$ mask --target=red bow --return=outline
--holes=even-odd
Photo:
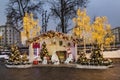
[[[40,48],[40,43],[33,43],[33,48]]]

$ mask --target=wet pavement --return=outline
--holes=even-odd
[[[120,63],[115,63],[113,68],[111,68],[104,70],[97,70],[81,69],[69,68],[49,67],[41,67],[22,69],[9,69],[5,67],[4,63],[0,62],[0,80],[120,80]]]

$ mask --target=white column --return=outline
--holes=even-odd
[[[39,48],[37,48],[37,58],[39,55]]]
[[[33,62],[34,58],[34,53],[32,45],[33,46],[32,42],[30,45],[29,43],[29,62]]]

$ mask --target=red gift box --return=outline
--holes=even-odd
[[[38,65],[38,61],[36,60],[34,61],[33,62],[34,65]]]

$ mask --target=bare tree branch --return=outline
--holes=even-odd
[[[31,12],[35,14],[37,14],[38,11],[39,13],[42,7],[42,0],[39,1],[35,3],[33,3],[33,0],[9,0],[8,7],[6,9],[7,15],[10,15],[12,17],[13,23],[15,23],[17,25],[22,26],[18,24],[20,23],[23,24],[21,23],[23,18],[24,14],[25,16],[25,12],[27,12],[31,13]],[[37,18],[37,15],[34,16]]]
[[[77,8],[86,6],[88,0],[56,0],[58,1],[53,0],[52,1],[48,1],[49,4],[51,4],[51,8],[49,9],[51,9],[51,13],[52,13],[54,17],[58,18],[60,21],[61,22],[57,25],[61,26],[61,27],[60,31],[61,29],[63,33],[66,33],[67,32],[68,24],[68,20],[74,17],[76,12],[76,10]]]

